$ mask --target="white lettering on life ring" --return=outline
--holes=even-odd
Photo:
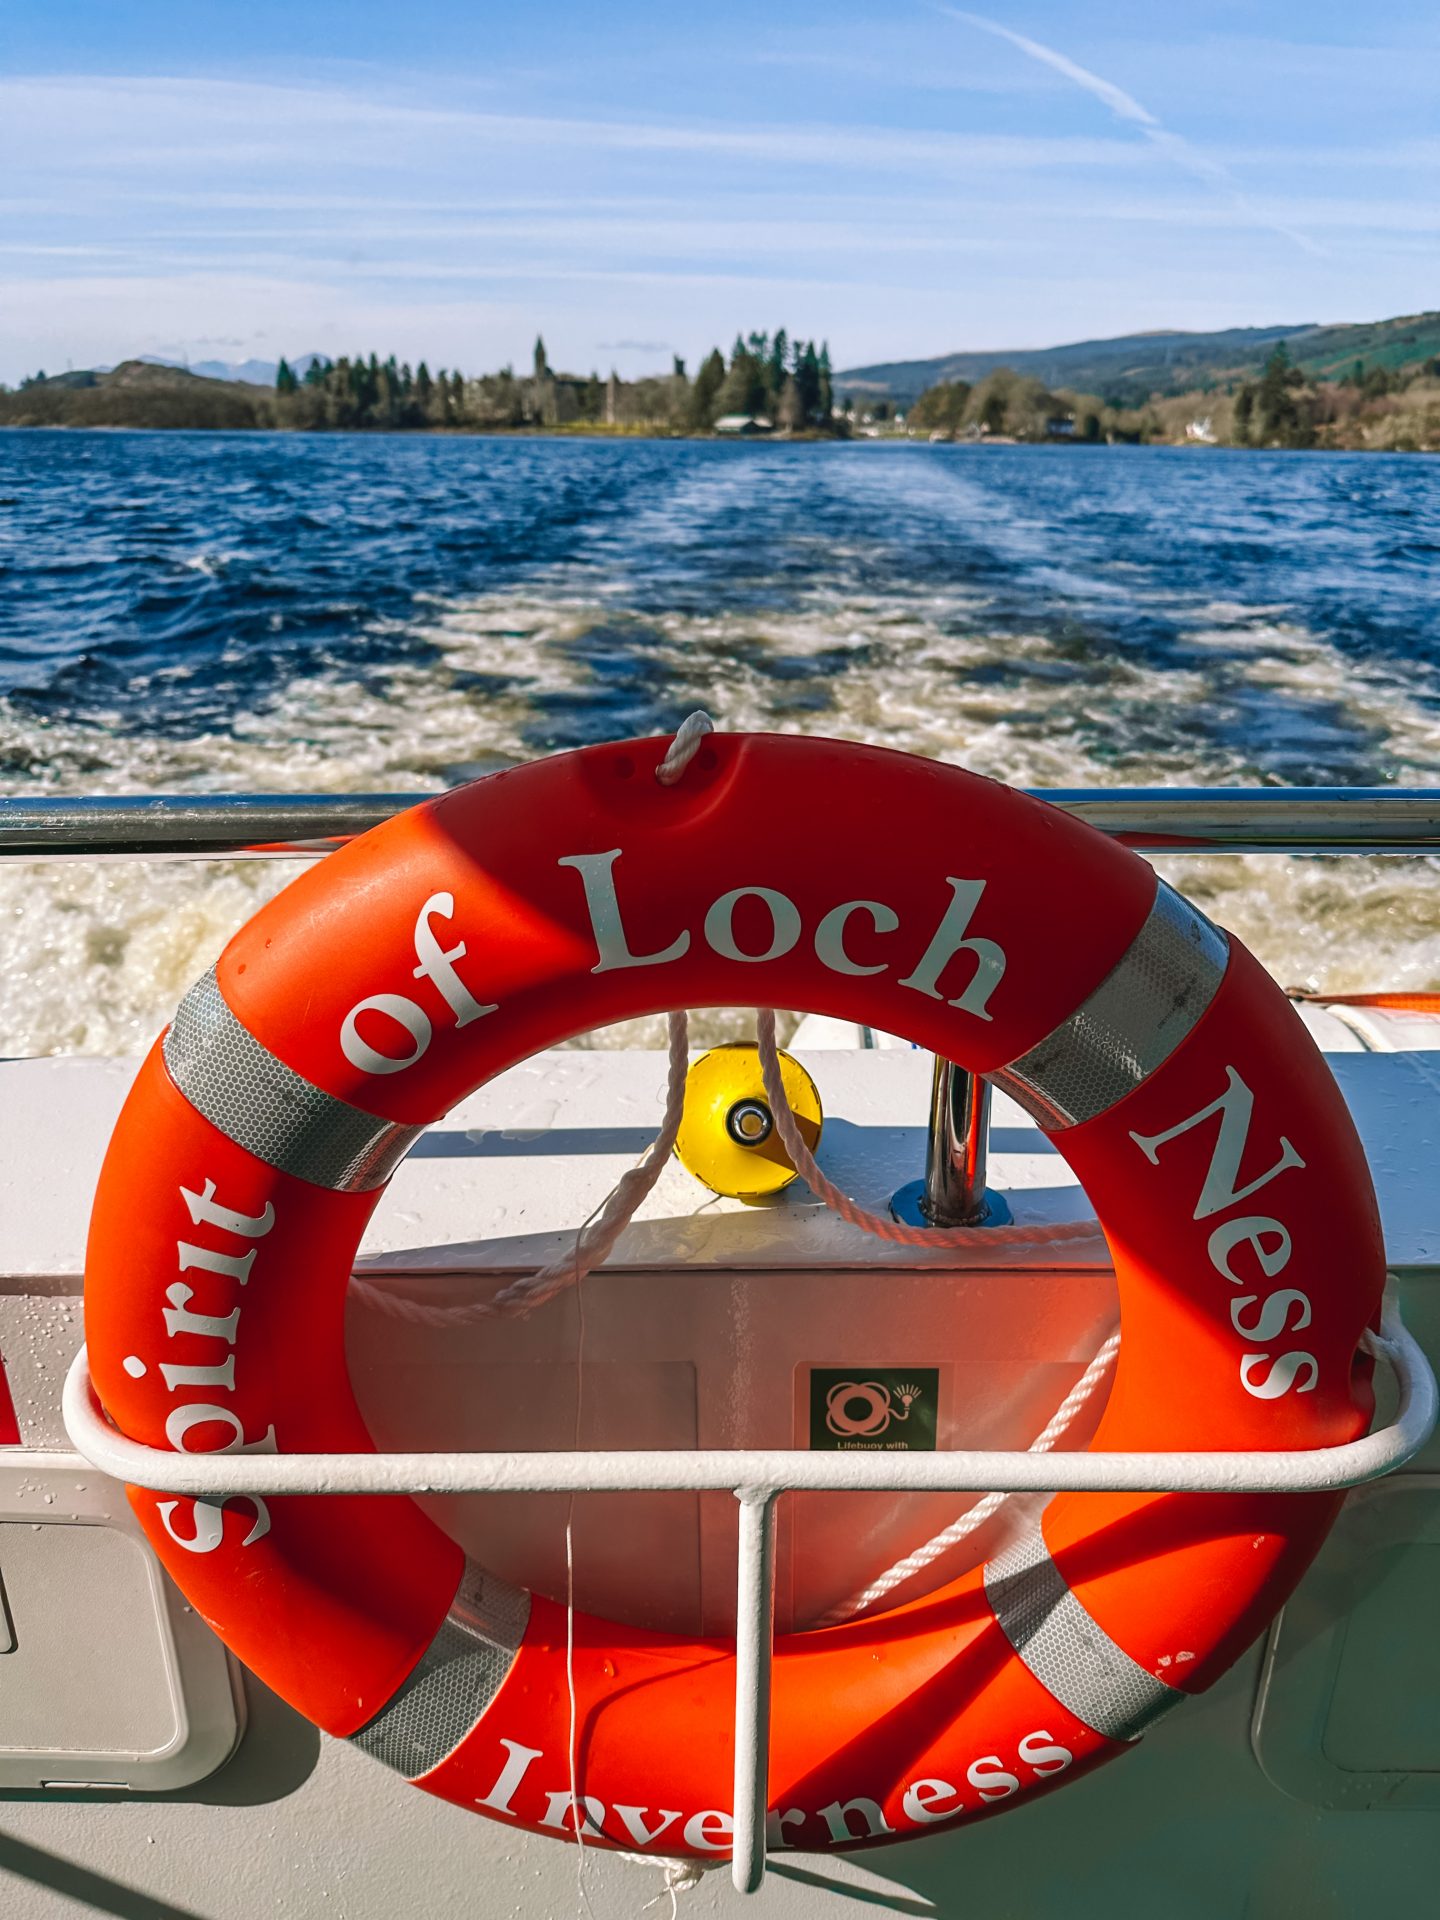
[[[798,909],[788,897],[776,890],[760,886],[748,886],[734,889],[719,897],[708,910],[703,924],[706,942],[720,957],[743,963],[763,963],[782,957],[791,951],[799,941],[802,923]],[[771,917],[771,940],[765,952],[748,953],[739,946],[734,933],[733,920],[736,907],[746,898],[754,898],[763,902]]]
[[[378,993],[360,1001],[347,1013],[341,1027],[341,1048],[348,1062],[368,1075],[394,1074],[415,1065],[427,1051],[433,1038],[433,1025],[426,1011],[410,998],[392,993]],[[453,894],[441,891],[430,896],[419,909],[412,935],[416,959],[412,978],[431,981],[453,1018],[456,1029],[497,1010],[496,1004],[481,1004],[459,977],[454,963],[468,955],[464,939],[445,949],[431,924],[433,918],[453,919],[455,906]],[[385,1052],[359,1032],[359,1017],[366,1012],[395,1021],[409,1041],[408,1051],[401,1053]]]
[[[400,995],[380,993],[361,1001],[346,1014],[341,1031],[341,1048],[350,1063],[366,1074],[375,1075],[399,1072],[415,1064],[426,1052],[434,1035],[430,1019],[416,1003]],[[410,1039],[410,1051],[394,1057],[381,1051],[361,1037],[358,1025],[359,1016],[367,1012],[393,1020]]]
[[[1151,1163],[1158,1166],[1160,1149],[1171,1140],[1217,1115],[1219,1126],[1192,1219],[1202,1222],[1253,1196],[1289,1169],[1302,1169],[1306,1164],[1287,1137],[1279,1136],[1279,1156],[1266,1171],[1242,1185],[1242,1171],[1254,1113],[1254,1093],[1233,1066],[1226,1065],[1226,1090],[1205,1106],[1165,1130],[1148,1137],[1132,1130],[1129,1136]],[[1281,1220],[1269,1215],[1248,1214],[1217,1225],[1207,1236],[1207,1255],[1215,1270],[1237,1287],[1247,1284],[1231,1263],[1233,1254],[1248,1244],[1265,1278],[1274,1278],[1288,1263],[1292,1249],[1291,1233]],[[1243,1352],[1237,1366],[1242,1389],[1253,1398],[1275,1401],[1291,1391],[1312,1392],[1319,1378],[1319,1364],[1312,1352],[1295,1349],[1276,1356],[1267,1351]],[[1307,1294],[1287,1287],[1265,1296],[1242,1294],[1231,1303],[1230,1318],[1235,1331],[1248,1339],[1272,1339],[1310,1326],[1313,1311]],[[1260,1305],[1253,1324],[1241,1319],[1241,1311],[1256,1306]]]

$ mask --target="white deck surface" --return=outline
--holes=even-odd
[[[663,1054],[560,1051],[542,1054],[481,1089],[424,1137],[392,1181],[362,1246],[362,1264],[387,1270],[513,1272],[551,1259],[655,1134],[663,1107]],[[0,1063],[0,1278],[79,1279],[90,1204],[103,1153],[136,1066],[134,1061],[61,1058]],[[611,1259],[613,1269],[955,1266],[955,1252],[891,1247],[838,1220],[798,1186],[771,1203],[753,1204],[716,1198],[672,1161]],[[1390,1261],[1411,1268],[1440,1260],[1440,1212],[1434,1205],[1435,1168],[1440,1165],[1440,1054],[1367,1052],[1347,1033],[1330,1061],[1361,1132],[1377,1186]],[[894,1190],[923,1171],[930,1060],[916,1051],[816,1051],[799,1054],[819,1083],[826,1116],[820,1159],[830,1177],[866,1205],[882,1211]],[[1094,1217],[1062,1157],[1019,1108],[999,1094],[992,1117],[990,1185],[1006,1193],[1018,1222]],[[1106,1264],[1103,1246],[1082,1243],[1039,1253],[977,1250],[970,1264],[1074,1267]]]

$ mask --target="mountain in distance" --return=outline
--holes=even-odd
[[[180,361],[153,355],[142,355],[137,358],[144,364],[160,366],[188,372],[199,377],[265,387],[274,387],[278,370],[278,363],[252,358],[236,363],[213,360]],[[301,377],[313,361],[326,357],[318,354],[308,353],[291,360],[289,365]]]
[[[253,383],[220,381],[169,363],[134,359],[109,369],[74,370],[32,382],[13,393],[0,394],[0,425],[169,428],[209,430],[243,430],[266,424],[265,413],[273,398]]]
[[[1331,376],[1349,371],[1358,359],[1369,369],[1382,367],[1392,372],[1440,354],[1440,312],[1427,313],[1367,323],[1236,328],[1212,333],[1160,331],[1030,350],[956,352],[931,359],[872,364],[836,373],[836,392],[908,405],[937,381],[962,380],[974,383],[1002,366],[1037,379],[1047,387],[1094,394],[1117,406],[1135,406],[1156,395],[1171,395],[1255,376],[1278,344],[1285,343],[1292,360],[1312,375]]]

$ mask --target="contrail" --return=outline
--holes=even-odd
[[[1305,234],[1274,220],[1253,202],[1227,167],[1203,154],[1182,137],[1170,131],[1133,96],[1058,51],[987,17],[946,5],[937,5],[934,10],[1009,43],[1028,57],[1056,71],[1103,104],[1116,118],[1139,128],[1152,145],[1195,178],[1222,191],[1248,222],[1279,234],[1312,255],[1325,257],[1325,250]]]

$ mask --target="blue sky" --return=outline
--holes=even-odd
[[[760,326],[828,338],[838,365],[966,348],[1024,346],[1140,330],[1368,318],[1440,305],[1440,11],[1431,0],[1387,0],[1386,6],[1030,0],[969,13],[946,5],[734,1],[714,10],[616,0],[615,4],[228,0],[6,0],[0,11],[0,379],[148,353],[224,358],[375,349],[473,370],[526,359],[538,328],[564,368],[639,373]]]

